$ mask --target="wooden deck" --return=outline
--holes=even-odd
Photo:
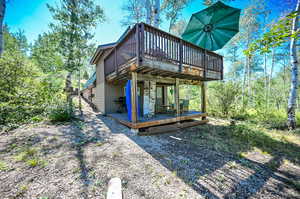
[[[180,116],[177,116],[173,114],[156,114],[153,118],[149,118],[139,117],[137,123],[134,123],[128,120],[127,113],[116,113],[108,114],[109,117],[111,117],[120,123],[130,128],[137,129],[150,127],[162,125],[189,120],[208,116],[207,115],[207,113],[204,113],[196,111],[189,111],[189,112],[181,114]],[[204,123],[208,122],[208,120],[203,120],[203,124]]]
[[[223,57],[215,53],[202,48],[164,31],[143,23],[138,23],[125,34],[121,41],[117,43],[115,47],[112,48],[104,60],[104,69],[106,79],[110,81],[119,81],[123,79],[130,79],[130,72],[136,72],[140,74],[159,75],[169,77],[191,80],[197,80],[204,81],[219,80],[223,79]]]

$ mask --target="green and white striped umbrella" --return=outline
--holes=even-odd
[[[182,36],[183,39],[209,50],[217,50],[223,47],[239,30],[239,22],[240,14],[241,10],[236,8],[230,7],[219,1],[207,8],[199,12],[193,14]]]

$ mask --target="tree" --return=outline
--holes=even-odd
[[[272,49],[280,46],[287,42],[290,42],[290,51],[291,73],[291,84],[288,101],[287,112],[288,117],[287,124],[290,129],[294,129],[296,126],[296,121],[295,112],[297,99],[298,79],[298,70],[299,64],[297,56],[296,45],[300,33],[300,29],[298,27],[298,18],[300,14],[299,8],[300,4],[300,0],[298,0],[296,4],[295,12],[292,12],[285,17],[279,20],[275,25],[259,39],[252,43],[249,47],[247,51],[245,51],[246,54],[250,54],[258,50],[262,52],[268,52]]]
[[[47,33],[44,33],[38,36],[38,38],[34,43],[31,50],[31,58],[34,60],[44,73],[56,73],[62,70],[63,68],[63,58],[61,54],[59,52],[60,42],[59,37],[60,39],[59,33],[51,32]]]
[[[153,9],[154,15],[154,25],[155,27],[159,27],[160,21],[160,0],[155,0],[154,11]]]
[[[0,0],[0,56],[2,55],[3,51],[4,44],[3,43],[3,23],[5,14],[6,4],[6,0]]]
[[[122,9],[127,14],[121,22],[122,25],[125,26],[134,25],[135,23],[139,23],[143,21],[145,21],[145,15],[146,17],[145,10],[145,4],[140,0],[128,0],[123,4]]]
[[[80,71],[80,69],[83,65],[84,59],[89,56],[88,52],[90,47],[89,42],[93,37],[92,31],[96,26],[99,22],[103,22],[104,18],[104,14],[103,9],[99,6],[94,4],[93,0],[61,0],[61,5],[54,7],[47,4],[48,8],[52,14],[53,17],[56,23],[51,23],[50,26],[54,32],[58,32],[60,35],[60,43],[59,48],[60,52],[64,58],[64,67],[68,72],[66,79],[66,85],[67,99],[68,103],[72,108],[72,100],[71,95],[72,91],[71,80],[72,73],[76,71]]]
[[[179,19],[182,13],[182,11],[185,7],[190,1],[191,0],[164,0],[162,5],[162,9],[165,13],[167,21],[168,19],[169,21],[169,31],[170,33],[173,27]]]
[[[291,34],[292,36],[290,42],[290,46],[291,66],[291,88],[289,96],[287,112],[288,114],[288,120],[287,124],[290,129],[295,129],[296,127],[296,121],[295,112],[297,95],[298,85],[298,70],[299,64],[297,56],[296,47],[297,40],[299,32],[300,32],[300,28],[298,28],[298,18],[300,14],[300,0],[298,0],[295,10],[296,16],[292,19]]]
[[[186,26],[187,26],[187,22],[184,20],[180,20],[176,22],[171,28],[169,32],[179,37],[181,36],[184,31]]]

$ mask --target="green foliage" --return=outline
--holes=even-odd
[[[36,62],[36,63],[39,67],[45,73],[56,73],[62,70],[63,68],[63,59],[59,52],[59,45],[60,37],[59,33],[44,33],[41,35],[39,35],[38,39],[35,41],[32,47],[32,51],[31,56],[32,60]]]
[[[89,51],[92,46],[87,42],[95,36],[91,31],[100,22],[104,21],[104,14],[103,9],[99,6],[94,4],[94,2],[90,0],[62,0],[59,6],[54,7],[47,4],[47,6],[56,22],[50,24],[50,26],[54,32],[58,33],[60,38],[59,46],[59,50],[60,54],[64,57],[64,69],[72,72],[79,69],[83,64],[84,59],[89,55]]]
[[[53,103],[54,99],[57,101],[62,99],[62,81],[58,78],[42,72],[37,64],[27,57],[25,50],[25,40],[20,32],[18,37],[16,37],[6,29],[4,36],[6,47],[2,57],[0,59],[0,105],[0,129],[8,129],[16,127],[20,124],[31,122],[41,121],[45,113],[46,108]],[[22,41],[18,41],[20,37]]]
[[[292,19],[293,19],[299,15],[295,12],[291,12],[291,13],[281,19],[276,23],[272,26],[270,30],[262,35],[262,37],[256,40],[248,46],[250,47],[243,52],[247,55],[251,55],[253,52],[258,51],[262,54],[271,52],[270,48],[271,49],[277,47],[290,40],[289,39],[293,37],[295,38],[299,36],[300,35],[300,31],[299,30],[292,34],[291,29],[291,25]]]
[[[49,116],[50,121],[55,122],[66,122],[71,120],[73,116],[73,112],[72,107],[70,107],[66,105],[62,104],[63,105],[58,105],[52,108],[50,108],[48,118]]]
[[[211,85],[210,86],[209,91],[209,95],[208,108],[211,108],[210,112],[211,112],[216,115],[222,116],[223,117],[227,117],[235,113],[237,108],[237,101],[240,100],[240,91],[241,89],[239,85],[232,81],[228,81],[230,82],[218,82]]]
[[[0,162],[0,173],[1,171],[5,171],[9,170],[9,168],[5,162],[1,161]]]

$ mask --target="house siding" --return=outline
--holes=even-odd
[[[96,84],[95,99],[93,99],[93,102],[97,108],[101,113],[106,113],[105,104],[105,85],[104,68],[104,60],[102,59],[97,63],[96,68]]]

